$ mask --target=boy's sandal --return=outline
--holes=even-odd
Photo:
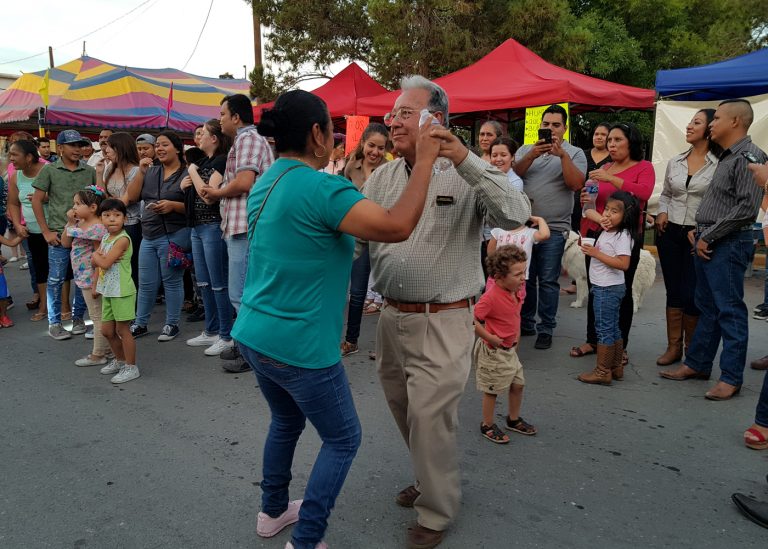
[[[492,442],[499,444],[504,444],[509,443],[510,439],[503,431],[501,431],[495,423],[490,426],[481,423],[480,431],[483,436]]]
[[[508,430],[513,431],[520,434],[531,436],[536,434],[537,432],[536,428],[532,425],[528,423],[521,417],[514,421],[513,422],[508,416],[506,420],[506,425]]]
[[[371,315],[379,313],[381,309],[381,304],[375,303],[376,302],[372,302],[366,306],[363,312],[364,315]]]
[[[744,438],[745,445],[749,448],[757,450],[761,450],[768,449],[768,438],[756,428],[752,427],[745,431]]]
[[[590,343],[585,343],[579,346],[575,346],[570,349],[570,356],[574,358],[578,358],[597,353],[596,352],[596,347]]]
[[[47,318],[47,312],[38,312],[31,316],[30,320],[33,322],[37,322]]]

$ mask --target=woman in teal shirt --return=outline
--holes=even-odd
[[[317,171],[327,165],[333,146],[333,127],[324,101],[306,91],[298,90],[281,94],[272,109],[263,113],[258,129],[261,135],[274,137],[279,159],[256,181],[248,200],[249,238],[249,262],[242,304],[232,334],[257,378],[272,415],[263,457],[262,510],[258,515],[257,534],[268,538],[298,520],[288,547],[303,549],[322,547],[327,521],[360,443],[361,429],[338,348],[354,247],[354,237],[373,241],[396,242],[408,239],[423,211],[433,164],[441,144],[427,123],[422,127],[417,147],[418,157],[411,174],[410,181],[397,203],[387,211],[365,198],[352,183],[342,177]],[[304,499],[289,502],[289,487],[294,449],[308,419],[324,441],[306,486]]]

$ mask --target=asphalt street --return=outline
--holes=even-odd
[[[47,336],[45,323],[31,323],[22,303],[29,298],[27,274],[9,265],[7,278],[19,304],[11,313],[17,325],[0,333],[0,548],[187,548],[284,548],[289,530],[268,541],[256,536],[255,519],[259,507],[261,451],[270,415],[252,374],[224,374],[219,361],[183,343],[200,332],[202,324],[185,324],[175,342],[157,343],[163,310],[157,306],[150,327],[153,334],[137,341],[141,379],[116,387],[95,368],[75,368],[73,361],[87,353],[90,343],[80,337],[58,343]],[[547,351],[533,350],[533,338],[523,338],[519,352],[528,381],[522,415],[540,429],[536,437],[514,435],[507,446],[494,445],[479,436],[480,398],[471,375],[461,406],[460,448],[464,491],[462,513],[441,548],[766,548],[768,531],[744,519],[729,500],[732,492],[739,491],[768,501],[768,453],[745,449],[741,434],[751,424],[763,374],[747,368],[741,395],[727,402],[709,402],[702,397],[713,381],[672,382],[660,379],[655,361],[665,344],[663,283],[659,274],[634,322],[630,346],[631,367],[623,381],[604,388],[577,383],[574,376],[592,366],[593,358],[569,359],[567,350],[584,339],[585,310],[569,308],[570,296],[562,296],[553,348]],[[395,506],[394,495],[412,481],[409,457],[386,407],[368,349],[373,349],[376,316],[364,318],[360,352],[345,361],[364,432],[362,445],[332,515],[326,539],[331,548],[403,548],[406,528],[415,513]],[[300,498],[320,441],[309,427],[296,450],[292,497]],[[768,323],[750,319],[749,360],[768,354]],[[763,271],[745,282],[749,310],[762,299]]]

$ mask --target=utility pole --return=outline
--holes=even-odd
[[[54,68],[53,48],[50,45],[48,49],[49,54],[49,58],[50,68]]]
[[[261,67],[263,63],[262,60],[261,28],[260,22],[260,18],[257,14],[255,8],[253,8],[253,23],[254,41],[254,45],[255,67]]]

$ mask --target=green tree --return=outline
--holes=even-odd
[[[324,71],[333,62],[348,59],[360,60],[368,64],[374,77],[384,85],[394,87],[404,74],[419,73],[432,78],[457,70],[474,62],[509,37],[514,38],[548,61],[568,69],[621,83],[652,88],[657,70],[719,61],[768,45],[768,0],[547,0],[289,0],[244,0],[250,3],[267,28],[267,54],[270,61],[286,69],[285,76],[298,74],[308,65]]]

